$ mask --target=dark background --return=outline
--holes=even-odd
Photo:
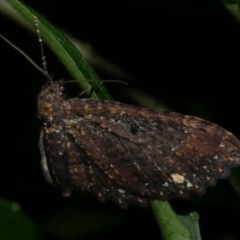
[[[129,88],[116,84],[107,84],[107,87],[116,100],[123,102],[137,104],[141,95],[136,96],[133,91],[129,98],[129,90],[138,90],[147,95],[162,107],[186,114],[197,116],[213,122],[231,131],[240,139],[240,99],[239,95],[240,67],[240,26],[234,18],[224,7],[220,1],[148,1],[134,4],[127,1],[115,1],[111,3],[103,1],[42,1],[24,1],[42,14],[51,22],[60,28],[90,45],[94,51],[120,67],[132,77],[119,79],[118,74],[109,74],[101,68],[95,68],[101,79],[117,79],[129,82]],[[97,239],[101,237],[108,239],[120,239],[128,237],[140,238],[145,236],[151,239],[160,239],[160,232],[150,210],[133,207],[126,211],[120,209],[111,203],[103,204],[90,196],[75,194],[67,199],[62,198],[59,190],[52,187],[44,180],[40,167],[40,155],[38,149],[38,140],[39,128],[36,116],[36,97],[45,79],[18,53],[1,40],[0,47],[1,92],[0,97],[2,134],[0,172],[0,197],[18,202],[23,208],[24,212],[36,222],[63,237],[74,237],[84,239]],[[176,212],[184,214],[190,211],[199,211],[201,233],[203,239],[230,239],[229,236],[240,240],[239,224],[240,202],[236,193],[232,190],[228,181],[220,181],[216,187],[209,189],[204,197],[196,197],[189,201],[172,200],[171,203]],[[0,33],[15,43],[36,61],[40,64],[40,51],[36,37],[6,17],[0,15]],[[66,79],[72,79],[51,52],[46,49],[49,72],[56,78],[62,77]],[[47,234],[49,239],[60,239],[52,235]]]

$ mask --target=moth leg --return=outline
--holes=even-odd
[[[55,185],[53,181],[50,173],[49,170],[46,157],[43,143],[43,130],[40,131],[39,146],[41,157],[41,165],[43,174],[45,178],[50,184]]]
[[[82,96],[88,92],[91,92],[89,94],[93,91],[91,86],[88,86],[87,88],[81,91],[78,95],[80,98]]]

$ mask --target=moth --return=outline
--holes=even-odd
[[[73,190],[78,190],[95,195],[101,202],[113,201],[121,207],[126,208],[130,204],[136,204],[142,206],[147,206],[150,200],[156,199],[167,200],[173,198],[188,198],[193,194],[203,194],[208,186],[214,186],[218,179],[227,177],[230,173],[230,169],[240,164],[240,142],[235,136],[226,130],[214,124],[198,118],[171,112],[156,111],[116,102],[83,98],[65,98],[63,91],[64,81],[52,81],[38,94],[38,106],[39,116],[43,123],[39,145],[42,157],[42,166],[44,174],[48,181],[57,185],[61,188],[63,196],[69,196]]]
[[[40,92],[37,98],[39,118],[42,124],[39,143],[43,173],[48,182],[59,187],[63,196],[69,196],[73,190],[78,190],[84,193],[89,193],[97,197],[101,202],[112,201],[122,208],[126,208],[131,204],[136,204],[140,206],[147,206],[151,200],[157,199],[162,200],[168,200],[174,198],[188,199],[193,194],[203,195],[207,187],[215,185],[218,179],[226,178],[230,173],[231,168],[240,165],[240,141],[230,132],[210,122],[194,117],[171,112],[156,111],[112,101],[97,100],[88,98],[68,98],[65,92],[64,81],[53,81],[49,76],[46,69],[41,69],[49,79]],[[41,37],[37,27],[37,31],[41,43]]]

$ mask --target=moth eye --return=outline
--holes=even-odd
[[[65,90],[64,86],[59,86],[59,91],[62,92]]]

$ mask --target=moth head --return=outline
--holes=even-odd
[[[64,101],[65,97],[63,93],[65,88],[64,87],[64,81],[62,80],[58,80],[60,81],[50,81],[45,84],[43,88],[38,95],[37,101],[38,103],[38,111],[40,115],[44,115],[50,111],[54,107],[52,106],[58,107],[60,106],[62,101]]]

